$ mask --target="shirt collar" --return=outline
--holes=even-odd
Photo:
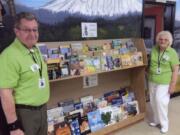
[[[20,50],[21,50],[21,52],[25,55],[31,54],[30,53],[29,49],[25,47],[26,46],[22,44],[19,40],[19,39],[16,38],[14,42],[15,42],[16,47]],[[32,49],[36,52],[38,49],[34,44],[34,47]]]
[[[169,46],[168,46],[165,51],[169,52],[167,51],[169,51],[171,47]],[[159,50],[159,46],[156,46],[156,50],[158,51]]]

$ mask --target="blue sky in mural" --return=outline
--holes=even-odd
[[[176,20],[179,20],[180,22],[180,0],[176,0]]]
[[[52,0],[15,0],[16,3],[20,4],[21,2],[21,4],[29,6],[35,8],[39,8],[39,7],[44,5],[50,1]]]
[[[25,5],[29,7],[36,8],[38,8],[46,4],[51,1],[53,0],[15,0],[15,3]],[[142,0],[138,0],[136,1],[142,2]]]

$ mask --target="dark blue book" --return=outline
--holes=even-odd
[[[74,113],[76,114],[69,115],[65,117],[65,121],[69,124],[71,131],[71,135],[81,135],[80,129],[80,125],[79,122],[81,118],[80,113]]]

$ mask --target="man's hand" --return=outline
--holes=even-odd
[[[17,129],[12,131],[11,130],[10,135],[25,135],[23,131],[21,129]]]

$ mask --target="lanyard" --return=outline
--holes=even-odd
[[[33,60],[36,64],[38,64],[37,59],[37,58],[32,50],[29,50],[30,53]],[[40,68],[38,69],[40,78],[42,79],[42,62],[40,58]],[[36,58],[35,59],[35,57],[36,57]]]
[[[164,54],[166,50],[165,49],[160,57],[160,49],[159,47],[158,58],[158,68],[160,68],[160,61],[161,61]]]

